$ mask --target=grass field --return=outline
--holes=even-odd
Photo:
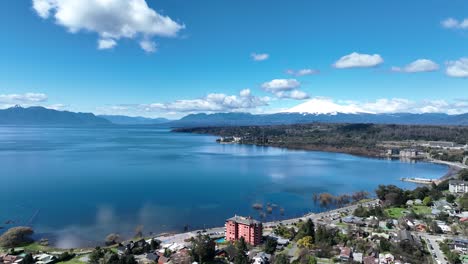
[[[385,211],[389,217],[394,218],[396,219],[401,217],[405,215],[405,213],[404,212],[408,210],[404,208],[394,207],[395,208],[391,208],[385,209]]]
[[[427,206],[421,205],[415,205],[411,208],[416,212],[414,213],[421,214],[430,214],[431,212],[431,208]]]

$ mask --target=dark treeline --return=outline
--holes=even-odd
[[[216,135],[225,137],[236,136],[243,138],[240,143],[282,147],[295,149],[318,150],[340,152],[344,152],[354,154],[376,156],[380,154],[382,150],[378,148],[378,144],[384,141],[422,140],[431,141],[449,141],[461,144],[467,144],[468,140],[468,127],[448,126],[395,125],[371,124],[333,124],[314,123],[310,124],[287,125],[269,126],[252,126],[230,127],[207,127],[175,129],[176,132],[184,132]]]

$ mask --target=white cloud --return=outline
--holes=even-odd
[[[425,100],[418,102],[402,98],[393,98],[391,99],[383,98],[368,102],[348,101],[338,101],[328,98],[317,97],[289,109],[282,111],[285,112],[297,112],[302,113],[325,114],[348,113],[346,114],[365,113],[371,113],[375,114],[388,113],[436,113],[459,114],[468,112],[468,103],[462,100],[454,102],[448,102],[444,100]]]
[[[46,108],[54,110],[64,110],[67,106],[63,104],[54,104],[46,106]]]
[[[290,91],[300,86],[300,82],[295,79],[274,79],[270,81],[263,83],[261,86],[265,91],[273,93],[285,91]]]
[[[111,39],[99,39],[98,42],[98,49],[102,50],[106,49],[110,49],[116,46],[117,44],[117,42],[115,40]]]
[[[265,53],[259,53],[261,54],[253,53],[252,52],[251,57],[254,61],[263,61],[268,59],[269,58],[269,54]]]
[[[152,50],[149,39],[155,36],[164,37],[174,37],[186,26],[176,22],[169,17],[161,15],[147,5],[146,0],[33,0],[33,8],[41,18],[46,19],[53,16],[56,23],[67,28],[69,32],[76,33],[81,31],[94,32],[99,34],[98,49],[107,49],[117,46],[117,40],[123,38],[140,39],[149,43],[139,45],[144,49],[148,47]]]
[[[441,22],[441,25],[446,28],[453,29],[468,29],[468,18],[463,19],[462,21],[458,21],[457,19],[451,18],[447,18]]]
[[[140,42],[140,47],[145,51],[149,53],[151,53],[156,52],[157,48],[157,46],[155,42],[147,40],[144,40]]]
[[[379,65],[383,63],[384,61],[382,57],[378,54],[368,55],[370,54],[361,54],[354,52],[352,54],[346,55],[342,57],[332,65],[337,69],[353,68],[374,67]]]
[[[302,100],[310,98],[310,96],[306,93],[302,91],[298,90],[293,90],[291,91],[284,91],[275,93],[276,97],[280,98],[281,99],[287,99]]]
[[[426,59],[419,59],[415,61],[414,61],[402,68],[398,67],[392,67],[392,71],[399,72],[411,73],[424,72],[429,72],[436,71],[439,69],[439,65],[436,63],[430,60]]]
[[[467,78],[468,76],[468,58],[461,58],[458,60],[452,61],[448,61],[446,64],[446,73],[448,76],[462,78]]]
[[[296,70],[290,69],[285,72],[288,74],[294,76],[301,77],[299,76],[314,75],[319,74],[320,72],[319,70],[311,69],[304,69]]]
[[[268,105],[269,99],[268,97],[262,97],[252,96],[250,89],[244,89],[237,95],[228,95],[220,93],[212,93],[202,98],[196,99],[177,100],[173,102],[165,103],[156,103],[145,105],[139,105],[146,111],[156,111],[179,112],[221,112],[244,111],[249,109],[253,109],[260,106],[264,106]]]
[[[39,103],[47,101],[48,98],[46,94],[40,93],[27,93],[23,94],[0,94],[0,103],[3,104],[30,104]]]

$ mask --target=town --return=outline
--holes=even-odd
[[[311,213],[299,218],[263,223],[250,217],[234,216],[226,220],[224,227],[196,230],[183,233],[145,237],[141,231],[130,241],[121,241],[119,234],[111,234],[106,238],[105,245],[91,249],[56,249],[49,247],[41,241],[32,242],[29,237],[34,231],[27,227],[16,227],[9,230],[0,237],[0,263],[10,264],[95,263],[172,263],[176,264],[195,263],[275,264],[294,263],[353,263],[376,264],[403,263],[468,263],[468,169],[462,169],[454,178],[420,186],[413,190],[404,190],[392,185],[378,187],[375,198],[367,198],[366,194],[353,195],[361,200],[355,201],[349,196],[332,197],[321,193],[314,198],[331,206],[330,210],[320,213]]]

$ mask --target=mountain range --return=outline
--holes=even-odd
[[[449,125],[468,126],[468,113],[457,115],[451,115],[440,113],[426,113],[422,114],[404,113],[382,114],[360,113],[343,113],[321,114],[291,113],[287,113],[265,114],[257,115],[246,113],[191,114],[180,119],[171,121],[163,118],[150,118],[106,115],[98,116],[91,113],[78,113],[66,111],[60,111],[49,109],[42,107],[31,107],[25,108],[17,106],[11,108],[0,110],[0,124],[7,125],[81,125],[85,126],[96,125],[145,125],[171,127],[227,126],[275,125],[288,124],[296,124],[317,122],[334,123],[361,123],[394,124]]]
[[[123,125],[146,125],[161,124],[170,122],[170,120],[163,118],[148,118],[142,117],[136,116],[138,117],[133,117],[121,115],[98,115],[98,117],[103,118],[109,121],[114,124]]]

